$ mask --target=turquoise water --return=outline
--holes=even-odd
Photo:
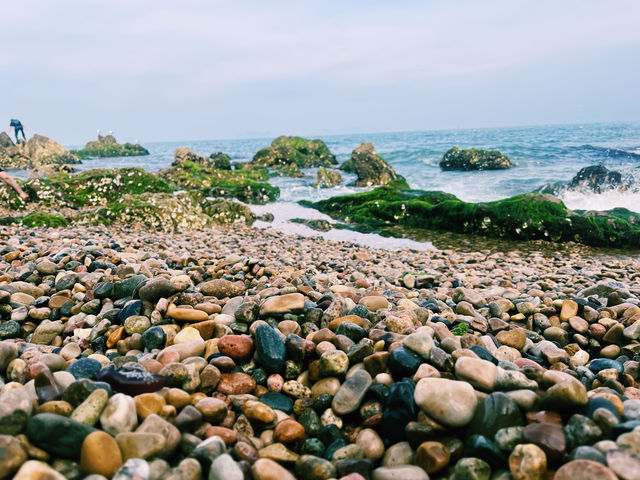
[[[583,166],[599,164],[621,171],[626,175],[640,178],[640,123],[609,123],[599,124],[500,128],[320,136],[341,162],[349,158],[352,150],[362,142],[373,142],[378,152],[415,188],[447,191],[466,201],[488,201],[531,191],[547,183],[570,180]],[[202,155],[208,155],[215,151],[224,151],[235,161],[249,161],[255,152],[270,143],[270,139],[214,140],[146,143],[151,155],[146,157],[129,157],[88,160],[78,166],[80,170],[101,167],[139,166],[152,171],[168,167],[172,162],[174,149],[185,146]],[[438,165],[443,153],[452,146],[498,149],[513,159],[518,166],[509,170],[477,172],[442,172]],[[316,189],[311,186],[315,179],[315,169],[309,169],[304,172],[309,176],[301,179],[275,178],[270,181],[281,187],[280,201],[295,202],[301,199],[317,199],[362,190],[348,185],[355,179],[347,174],[342,185],[329,189]],[[640,195],[635,188],[625,192],[611,191],[596,195],[588,192],[565,192],[560,196],[570,208],[603,209],[621,206],[640,211]]]

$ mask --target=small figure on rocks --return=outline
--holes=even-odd
[[[19,141],[19,133],[22,133],[23,140],[26,141],[25,130],[23,129],[28,128],[22,124],[20,120],[15,119],[11,119],[10,121],[10,125],[7,133],[10,135],[11,134],[11,130],[13,127],[16,140],[16,143],[20,142]]]

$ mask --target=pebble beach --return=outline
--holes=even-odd
[[[640,479],[640,261],[633,256],[575,251],[486,249],[481,251],[437,250],[384,250],[236,225],[171,234],[119,228],[75,226],[57,229],[1,228],[0,238],[0,478],[33,479],[239,480],[338,479],[352,480],[501,479]]]

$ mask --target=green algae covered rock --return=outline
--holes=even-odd
[[[266,182],[269,177],[268,172],[264,169],[246,166],[238,170],[222,170],[206,166],[190,161],[184,161],[179,164],[159,173],[160,177],[164,179],[176,189],[197,190],[205,196],[234,198],[249,203],[262,204],[275,200],[279,195],[279,188]]]
[[[314,203],[303,202],[333,216],[358,225],[378,227],[388,225],[402,225],[417,228],[431,229],[523,240],[573,241],[593,246],[616,247],[640,247],[640,216],[625,209],[617,209],[606,212],[573,212],[554,196],[541,194],[523,194],[497,201],[481,203],[467,203],[450,194],[407,189],[406,181],[395,181],[368,192],[336,197]]]
[[[42,226],[49,227],[64,227],[68,225],[68,220],[64,217],[60,215],[53,214],[49,214],[42,212],[32,212],[21,219],[22,224],[28,227],[38,227]]]
[[[172,232],[210,227],[214,222],[211,217],[204,212],[200,204],[200,196],[187,193],[174,194],[170,193],[148,193],[136,195],[124,195],[119,200],[86,215],[84,220],[90,223],[97,223],[110,224],[115,223],[154,230]]]
[[[169,185],[159,177],[140,168],[128,167],[112,169],[92,169],[70,176],[63,173],[51,175],[48,180],[50,185],[61,191],[64,198],[77,207],[92,206],[102,206],[114,201],[127,194],[156,193],[167,193],[171,191]]]
[[[372,143],[366,142],[354,149],[350,159],[353,170],[358,176],[356,183],[357,186],[383,185],[400,178],[393,169],[376,151]]]
[[[226,154],[222,152],[215,152],[209,155],[209,159],[213,160],[213,167],[217,169],[230,170],[231,168],[231,161],[230,157]]]
[[[265,167],[274,167],[280,165],[286,165],[295,164],[301,168],[325,166],[331,166],[337,164],[336,158],[326,145],[322,140],[311,140],[296,136],[280,136],[273,140],[270,146],[260,150],[254,155],[252,163],[255,165]]]
[[[80,158],[97,157],[110,157],[133,156],[140,156],[149,155],[149,151],[145,148],[138,144],[124,143],[126,144],[119,144],[113,135],[105,135],[107,136],[98,135],[98,139],[87,143],[82,150],[71,151]]]
[[[222,152],[214,152],[208,157],[201,156],[185,147],[179,147],[174,153],[174,161],[172,164],[173,167],[179,167],[188,164],[193,164],[204,167],[208,167],[216,169],[227,170],[231,170],[231,161],[229,156]]]
[[[206,199],[202,202],[203,210],[206,214],[211,217],[212,221],[217,224],[228,224],[239,223],[252,224],[256,218],[249,208],[245,205],[225,199],[214,199],[212,200]]]
[[[332,187],[339,185],[342,181],[342,177],[339,171],[332,169],[328,169],[324,167],[319,167],[316,177],[316,181],[314,184],[315,187],[321,187],[325,188]]]
[[[488,170],[507,169],[514,166],[513,162],[505,155],[497,150],[487,150],[475,148],[465,149],[460,149],[456,146],[446,151],[440,163],[440,167],[444,170],[461,170],[465,171],[474,170]]]

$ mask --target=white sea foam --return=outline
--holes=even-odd
[[[294,223],[289,220],[296,218],[319,220],[325,220],[333,224],[338,223],[330,217],[314,209],[303,207],[295,203],[285,202],[277,202],[264,205],[248,205],[256,215],[262,215],[270,212],[274,217],[273,222],[255,221],[254,226],[260,228],[271,228],[289,234],[307,237],[314,236],[319,236],[328,240],[352,242],[361,245],[390,250],[406,249],[423,250],[432,250],[435,246],[430,242],[420,242],[404,238],[386,237],[371,233],[363,233],[342,229],[333,229],[327,232],[321,232],[314,230],[303,224]]]
[[[617,190],[608,190],[601,193],[585,192],[567,190],[560,194],[560,198],[569,209],[600,210],[607,210],[620,207],[626,208],[632,211],[640,213],[640,191],[633,191],[621,192]]]

